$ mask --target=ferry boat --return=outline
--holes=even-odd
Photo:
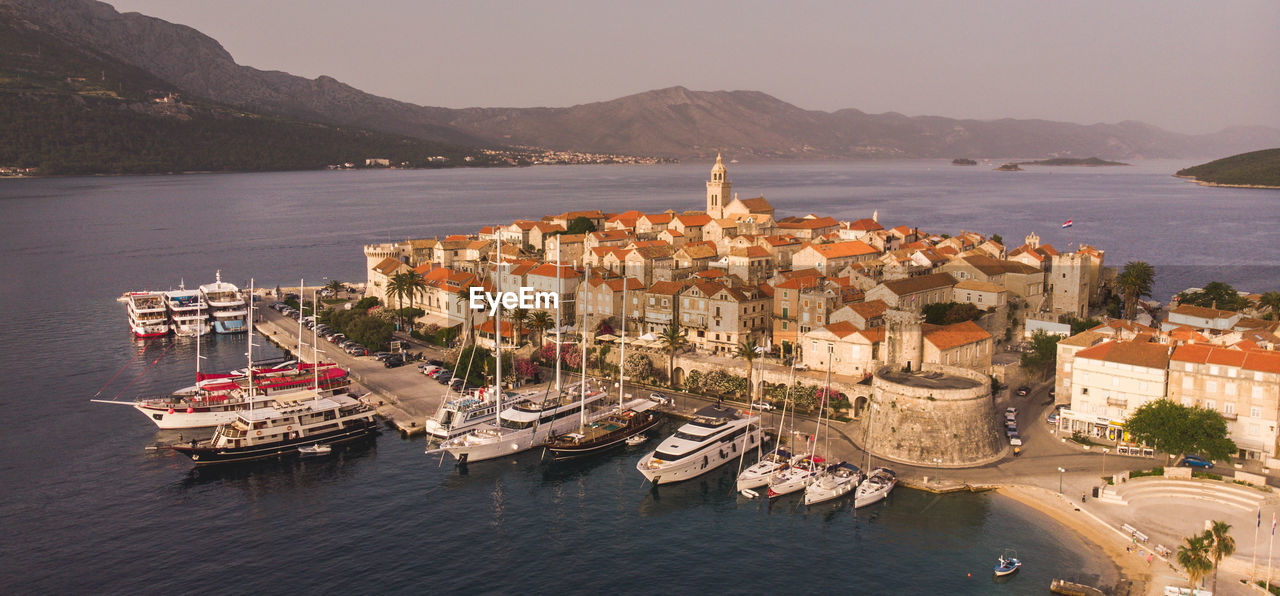
[[[443,441],[468,433],[494,421],[497,410],[497,401],[489,398],[491,391],[481,389],[470,395],[466,395],[446,401],[432,418],[425,419],[424,428],[429,437]],[[504,396],[503,402],[509,405],[513,405],[518,397],[514,394],[509,393]]]
[[[247,316],[246,303],[236,285],[221,281],[220,270],[216,272],[216,283],[201,285],[200,290],[209,309],[213,328],[216,333],[222,334],[241,333],[247,330]]]
[[[737,457],[746,449],[753,448],[763,439],[759,416],[723,406],[711,405],[698,410],[691,421],[681,426],[676,432],[661,443],[658,448],[642,457],[636,467],[645,477],[656,485],[680,482],[704,474]]]
[[[630,438],[641,435],[661,421],[661,415],[650,410],[658,403],[648,399],[648,403],[626,410],[612,410],[605,416],[580,429],[561,436],[550,442],[547,447],[555,459],[562,460],[590,455],[623,445]]]
[[[281,456],[298,452],[300,448],[317,444],[332,445],[367,437],[378,430],[374,409],[346,394],[322,396],[314,391],[300,391],[275,397],[275,405],[240,411],[233,422],[218,426],[211,439],[171,445],[169,448],[192,458],[196,465],[231,463]]]
[[[126,293],[124,297],[127,304],[129,322],[132,333],[139,338],[151,338],[167,335],[171,330],[165,304],[165,292],[142,291]]]
[[[460,464],[477,462],[517,453],[545,445],[554,436],[569,432],[581,425],[583,421],[593,422],[607,412],[591,414],[582,410],[589,409],[607,395],[604,391],[593,388],[585,390],[585,397],[579,397],[576,383],[561,394],[542,397],[531,395],[503,410],[498,424],[485,424],[471,433],[455,437],[442,443],[439,448],[430,452],[444,451],[455,457]],[[636,400],[635,406],[646,400]]]
[[[855,508],[870,505],[884,499],[892,490],[896,484],[896,476],[893,471],[886,468],[877,468],[856,489],[854,503]]]
[[[179,336],[201,336],[208,332],[210,327],[206,310],[207,306],[205,302],[203,293],[198,289],[192,290],[181,288],[164,293],[169,318],[173,332]]]

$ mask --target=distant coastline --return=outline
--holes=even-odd
[[[1234,188],[1257,189],[1263,189],[1280,190],[1280,185],[1262,185],[1240,184],[1221,183],[1202,180],[1197,179],[1193,176],[1175,174],[1174,177],[1184,179],[1195,183],[1200,186],[1211,187]]]
[[[1273,148],[1234,155],[1177,171],[1175,177],[1190,179],[1203,186],[1215,186],[1235,188],[1280,189],[1280,148]]]
[[[1078,167],[1096,167],[1119,166],[1128,166],[1131,164],[1105,160],[1095,157],[1087,158],[1053,158],[1042,160],[1017,162],[1018,165],[1057,166]]]

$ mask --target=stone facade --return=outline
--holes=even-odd
[[[970,467],[987,464],[1003,457],[1008,446],[997,424],[997,413],[988,378],[984,374],[960,368],[927,364],[923,371],[904,372],[897,367],[887,366],[876,371],[872,383],[873,390],[867,417],[866,447],[877,457],[917,466]]]

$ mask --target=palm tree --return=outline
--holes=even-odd
[[[659,337],[665,348],[668,352],[668,380],[674,388],[675,380],[673,376],[674,366],[674,355],[686,345],[688,341],[678,322],[674,322],[663,329]]]
[[[1213,563],[1210,557],[1210,547],[1205,535],[1186,537],[1184,544],[1179,546],[1176,555],[1176,560],[1188,574],[1192,586],[1193,595],[1201,580],[1213,567]]]
[[[397,313],[401,323],[400,327],[403,328],[403,299],[408,298],[411,307],[413,306],[417,295],[428,287],[424,278],[419,274],[413,271],[406,271],[392,276],[387,285],[388,293],[396,296],[398,309]]]
[[[753,362],[759,355],[759,344],[754,336],[750,336],[738,345],[734,357],[746,360],[748,367],[748,372],[747,377],[749,398],[754,399],[755,389],[753,381]]]
[[[1269,310],[1272,318],[1280,318],[1280,291],[1271,291],[1263,294],[1259,302],[1261,308]]]
[[[342,282],[338,280],[331,280],[325,287],[333,292],[335,297],[345,288]]]
[[[1202,537],[1209,542],[1209,555],[1212,560],[1214,577],[1213,584],[1213,591],[1217,593],[1217,571],[1221,560],[1232,555],[1235,551],[1236,545],[1233,537],[1228,534],[1232,526],[1223,521],[1215,520]]]
[[[1116,277],[1116,285],[1124,297],[1124,318],[1133,319],[1136,315],[1136,308],[1138,300],[1143,297],[1150,297],[1155,275],[1154,268],[1148,263],[1141,261],[1133,261],[1125,264],[1122,272]]]
[[[538,348],[540,349],[545,342],[545,331],[554,325],[554,321],[550,314],[546,311],[539,310],[533,312],[529,318],[529,324],[530,328],[538,333]]]
[[[514,339],[516,346],[520,345],[522,338],[522,332],[525,325],[529,321],[531,314],[529,310],[518,307],[508,311],[508,318],[512,323],[514,330]]]

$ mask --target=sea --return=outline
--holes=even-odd
[[[459,593],[1043,593],[1052,577],[1114,582],[1115,566],[1066,529],[1014,502],[992,494],[936,495],[900,488],[884,503],[854,511],[847,501],[806,509],[794,498],[767,503],[734,494],[732,466],[683,484],[650,490],[634,467],[641,450],[622,451],[571,464],[551,464],[534,452],[459,469],[392,431],[326,459],[293,460],[225,469],[195,469],[189,459],[145,447],[172,438],[127,406],[92,403],[89,399],[128,400],[191,384],[197,359],[195,339],[132,340],[120,293],[211,283],[215,274],[244,287],[365,280],[364,244],[452,233],[574,209],[628,210],[701,209],[710,163],[657,166],[580,166],[422,171],[336,171],[0,180],[0,379],[4,380],[0,442],[0,593]],[[1142,259],[1156,266],[1156,300],[1217,279],[1256,292],[1280,289],[1280,191],[1199,187],[1170,175],[1190,163],[1150,161],[1114,168],[1037,168],[1011,173],[931,161],[729,164],[729,176],[741,198],[764,195],[782,215],[821,214],[848,220],[877,214],[884,226],[911,225],[932,232],[1001,234],[1012,247],[1031,231],[1058,248],[1086,242],[1104,249],[1108,266]],[[200,339],[203,370],[225,370],[245,365],[246,336]],[[1015,549],[1025,563],[1018,576],[996,583],[990,569],[1004,549]],[[282,356],[277,348],[257,339],[254,358]]]

